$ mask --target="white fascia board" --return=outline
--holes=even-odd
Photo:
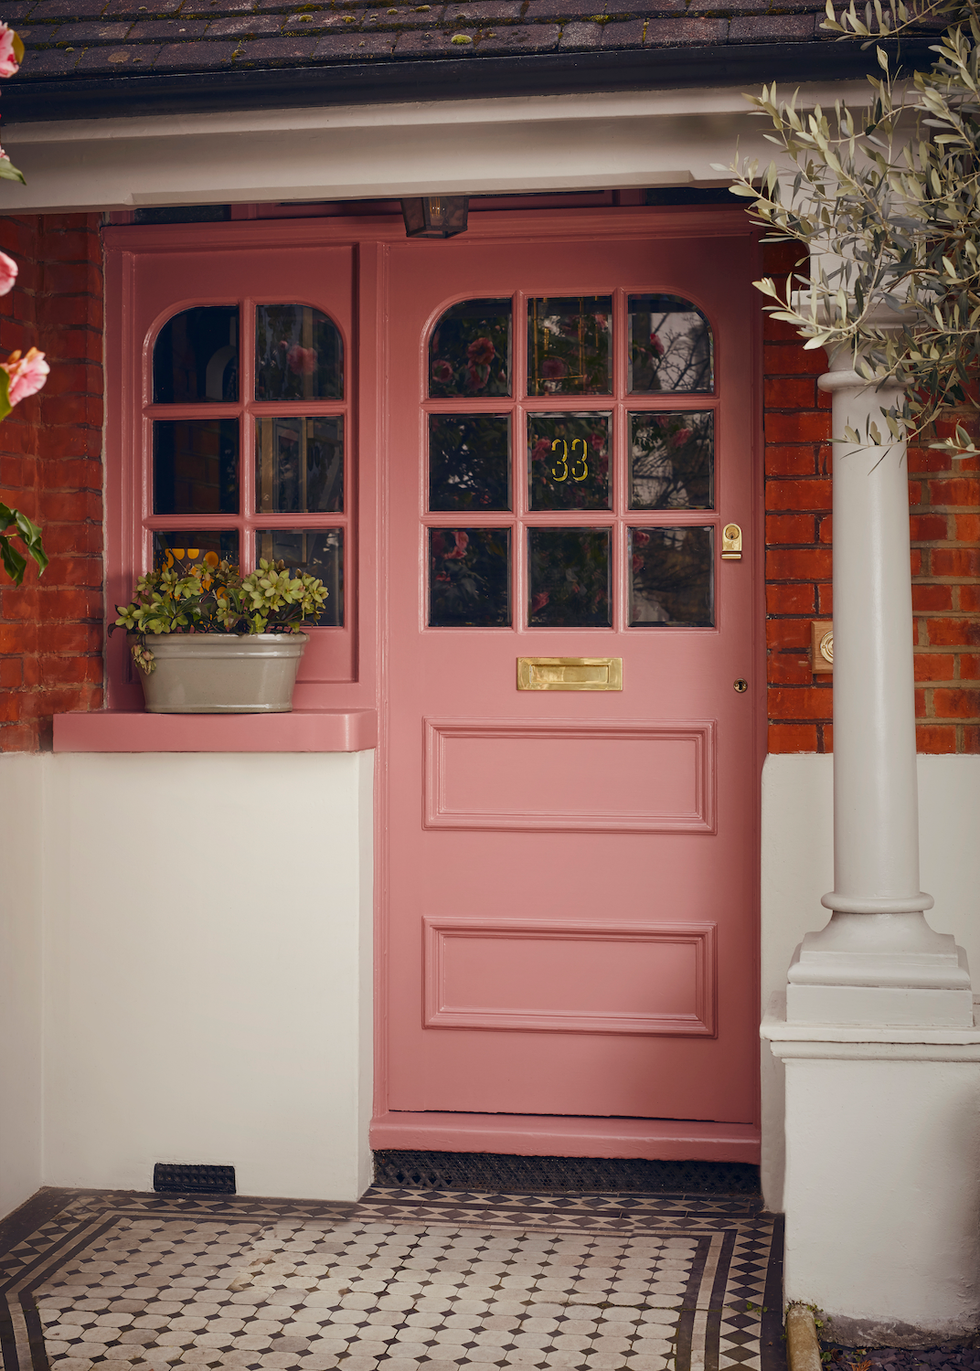
[[[25,187],[8,182],[4,194],[7,213],[87,211],[165,205],[401,197],[422,194],[467,194],[726,184],[712,163],[729,164],[737,149],[768,164],[773,148],[763,140],[768,122],[753,115],[739,88],[571,95],[35,123],[5,125],[4,148],[28,179]],[[799,103],[806,108],[843,98],[859,103],[870,89],[863,81],[801,87]]]

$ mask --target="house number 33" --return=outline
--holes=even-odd
[[[586,441],[580,437],[572,440],[570,451],[568,442],[563,439],[557,439],[551,444],[552,452],[558,454],[551,468],[551,474],[556,482],[562,482],[570,477],[575,481],[583,481],[589,476]],[[581,456],[576,456],[576,448],[581,448]]]

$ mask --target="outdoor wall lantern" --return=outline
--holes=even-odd
[[[401,203],[407,237],[446,238],[467,231],[468,198],[461,196],[436,196],[418,198],[402,199]]]

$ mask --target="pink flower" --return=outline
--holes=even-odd
[[[546,591],[542,591],[532,596],[531,605],[531,613],[534,614],[538,612],[548,604],[550,597],[550,593]]]
[[[296,375],[312,375],[316,368],[317,360],[317,354],[316,349],[306,349],[295,343],[287,352],[287,362],[290,370]]]
[[[18,265],[8,256],[0,251],[0,295],[5,295],[11,291],[15,283],[18,273]]]
[[[486,337],[479,337],[467,347],[468,358],[476,366],[488,366],[495,356],[495,348],[491,340]]]
[[[432,378],[437,384],[445,385],[450,383],[453,379],[453,369],[449,362],[441,359],[437,359],[432,364],[431,370]]]
[[[563,377],[567,374],[567,367],[564,361],[558,358],[549,358],[544,361],[541,368],[541,374],[544,379],[559,379]]]
[[[19,349],[13,352],[6,363],[0,363],[0,368],[7,372],[9,379],[8,401],[11,405],[15,405],[41,389],[50,370],[43,353],[32,347],[23,358]]]
[[[6,23],[0,23],[0,77],[6,77],[14,75],[19,69],[19,63],[15,54],[15,34]]]
[[[665,352],[664,347],[656,333],[651,333],[650,340],[652,348],[656,352],[658,356],[663,356]]]
[[[689,441],[692,435],[692,430],[689,428],[684,428],[677,431],[672,437],[671,441],[673,446],[677,447],[681,446]]]
[[[455,547],[444,554],[445,560],[461,559],[465,557],[469,539],[467,533],[458,530],[454,533]]]
[[[644,566],[644,559],[637,554],[634,554],[631,559],[632,563],[632,570],[634,574],[639,572]]]
[[[551,440],[543,437],[538,439],[531,451],[531,461],[541,461],[546,459],[550,455],[552,448]]]
[[[633,542],[635,546],[646,546],[650,541],[650,536],[646,531],[639,529],[633,530]]]

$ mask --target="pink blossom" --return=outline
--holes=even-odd
[[[467,349],[468,358],[474,365],[479,367],[488,366],[496,354],[492,340],[486,337],[480,337],[470,343]]]
[[[295,343],[287,352],[287,362],[290,370],[296,375],[312,375],[316,369],[317,359],[317,349],[306,349]]]
[[[543,378],[548,379],[559,379],[563,377],[567,374],[567,367],[564,361],[558,358],[549,358],[542,363],[541,372]]]
[[[633,541],[635,546],[646,546],[650,541],[650,536],[646,531],[639,529],[633,530]]]
[[[531,613],[534,614],[538,612],[546,606],[550,599],[550,593],[547,591],[542,591],[532,596],[531,605]]]
[[[9,379],[8,400],[11,405],[15,405],[41,389],[50,370],[43,353],[32,347],[24,357],[19,350],[12,353],[6,363],[0,363],[0,368],[7,372]]]
[[[543,437],[538,439],[531,451],[530,457],[532,461],[540,461],[545,459],[550,455],[552,448],[552,442],[547,438]]]
[[[452,381],[453,377],[453,369],[449,362],[441,359],[438,359],[432,362],[431,372],[433,380],[438,384],[446,385]]]
[[[0,77],[6,77],[14,75],[19,69],[19,63],[16,58],[14,47],[15,34],[6,23],[0,23]]]
[[[654,332],[652,333],[650,338],[651,346],[658,356],[663,356],[665,352],[665,349],[658,335]]]
[[[8,256],[0,251],[0,295],[5,295],[11,291],[15,283],[18,273],[18,265]]]
[[[457,531],[453,533],[455,544],[454,548],[444,554],[445,560],[461,559],[465,557],[469,539],[467,533],[461,531]]]

